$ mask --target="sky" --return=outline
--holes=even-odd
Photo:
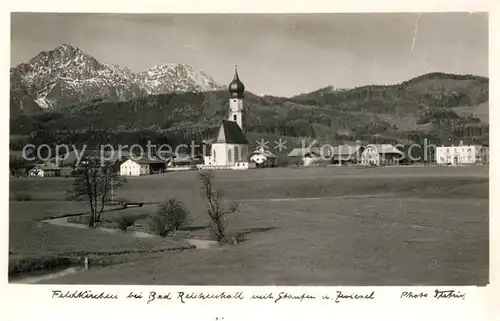
[[[117,64],[138,72],[163,63],[183,63],[205,72],[221,84],[229,84],[233,75],[234,65],[238,65],[239,76],[249,91],[258,94],[289,96],[312,91],[330,85],[340,89],[372,84],[395,84],[429,72],[442,72],[488,76],[488,13],[391,13],[379,14],[369,13],[347,14],[266,14],[209,14],[172,14],[168,15],[150,14],[11,13],[11,66],[27,61],[41,51],[52,49],[62,44],[74,45],[103,63]]]

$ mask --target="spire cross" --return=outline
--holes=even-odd
[[[235,77],[233,78],[238,79],[239,79],[238,73],[237,70],[237,65],[235,65]]]

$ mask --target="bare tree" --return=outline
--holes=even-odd
[[[101,157],[96,154],[92,154],[82,160],[76,170],[76,175],[72,187],[67,191],[68,199],[80,201],[87,201],[90,209],[89,221],[88,226],[94,228],[102,221],[102,215],[105,205],[111,196],[112,191],[116,189],[122,185],[123,180],[117,177],[113,162],[107,161],[101,161]]]
[[[225,205],[225,203],[222,191],[215,189],[213,182],[213,176],[211,172],[206,171],[202,171],[199,176],[200,178],[202,195],[207,199],[208,205],[208,209],[207,213],[211,221],[210,226],[213,236],[219,243],[223,243],[227,241],[226,236],[226,227],[225,216],[237,211],[239,204],[232,201],[229,205]]]

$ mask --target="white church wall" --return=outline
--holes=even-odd
[[[228,165],[227,158],[227,148],[226,144],[220,143],[216,143],[212,145],[212,152],[211,156],[213,163],[213,165],[217,166],[224,165]]]
[[[212,145],[212,154],[210,157],[206,157],[205,160],[204,165],[210,165],[221,166],[233,166],[237,162],[248,162],[248,146],[243,144],[233,144],[217,143]]]
[[[235,156],[234,162],[247,162],[248,160],[248,146],[243,144],[230,144],[230,146],[233,150],[234,151],[233,155]]]

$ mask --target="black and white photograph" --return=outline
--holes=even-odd
[[[489,12],[327,13],[223,13],[217,14],[157,13],[10,12],[10,93],[9,137],[8,280],[10,284],[216,286],[486,286],[490,283],[489,168]]]

